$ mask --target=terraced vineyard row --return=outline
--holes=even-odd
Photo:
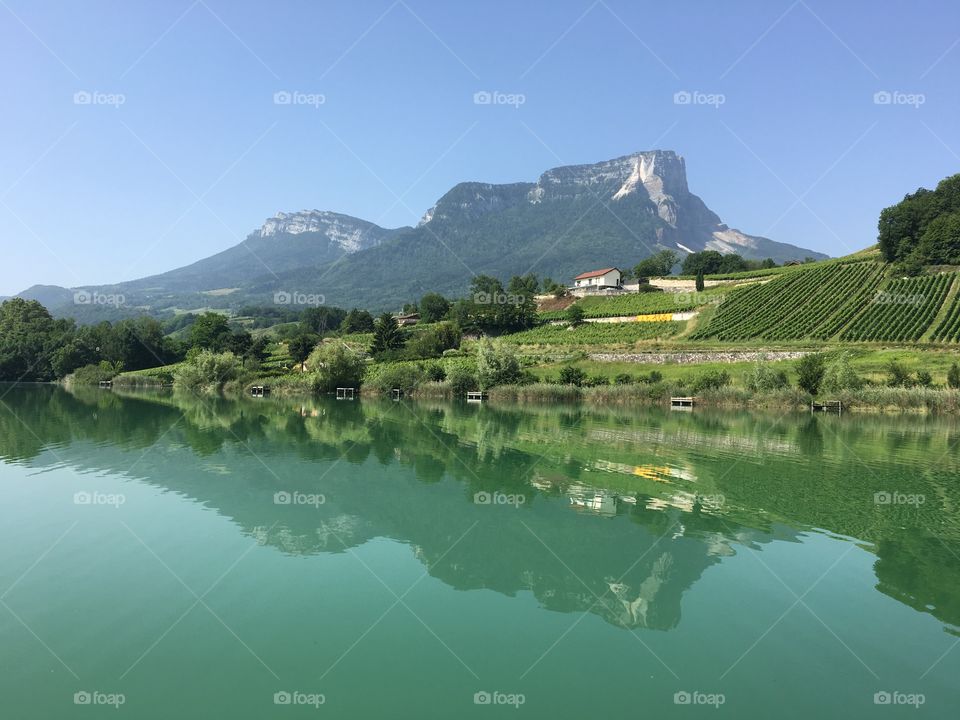
[[[681,322],[637,322],[635,323],[586,323],[578,327],[571,329],[564,325],[546,325],[502,337],[503,341],[515,344],[576,345],[590,345],[610,343],[626,344],[641,340],[649,340],[673,336],[682,330],[686,323]]]
[[[931,337],[932,340],[942,342],[953,342],[960,341],[960,293],[957,293],[952,300],[944,318],[934,331]]]
[[[880,283],[883,266],[873,261],[828,265],[795,272],[765,284],[746,288],[732,293],[709,323],[692,337],[701,339],[714,337],[723,340],[758,338],[771,339],[787,339],[809,337],[827,337],[839,331],[855,314]]]
[[[869,308],[842,334],[842,339],[853,341],[916,341],[928,328],[941,308],[956,274],[940,274],[942,275],[905,278],[891,282],[870,301]]]

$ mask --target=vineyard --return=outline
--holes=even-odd
[[[584,316],[588,318],[599,318],[682,312],[712,303],[720,303],[730,288],[711,288],[700,292],[655,292],[604,297],[589,297],[581,299],[577,303],[584,311]],[[539,317],[544,320],[563,320],[566,316],[565,310],[540,313]]]
[[[709,323],[692,336],[696,339],[713,338],[723,340],[737,340],[757,338],[776,340],[808,338],[826,339],[836,334],[855,317],[880,285],[884,267],[881,263],[867,262],[824,264],[784,275],[766,284],[750,286],[731,292]]]
[[[954,297],[949,306],[946,315],[933,332],[931,340],[942,342],[957,342],[960,338],[960,293],[957,293]]]
[[[870,301],[868,308],[841,336],[842,340],[855,341],[883,340],[888,341],[917,341],[934,320],[945,300],[956,274],[941,274],[934,276],[911,277],[892,281]]]
[[[686,324],[682,322],[639,322],[637,323],[586,323],[578,327],[571,329],[564,325],[546,325],[502,337],[505,342],[527,345],[580,345],[627,344],[642,340],[651,340],[670,337],[681,331]]]

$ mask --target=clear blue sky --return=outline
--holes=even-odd
[[[0,0],[0,44],[3,48],[0,183],[0,294],[15,293],[34,283],[73,285],[131,279],[180,266],[233,245],[277,210],[331,209],[392,226],[413,223],[442,194],[459,180],[530,181],[551,166],[598,161],[638,150],[672,148],[686,157],[691,189],[733,227],[837,255],[869,245],[875,240],[877,211],[915,189],[960,171],[960,6],[953,0],[911,2],[754,0],[641,3],[624,0],[401,1],[249,2],[170,0],[163,2]],[[475,91],[523,94],[522,106],[474,104]],[[675,92],[722,94],[723,105],[675,104]],[[274,103],[275,92],[323,95],[323,105]],[[900,95],[890,105],[873,102],[878,91],[922,95],[922,105]],[[74,102],[77,92],[98,93],[88,105]]]

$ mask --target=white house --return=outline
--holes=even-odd
[[[614,267],[582,273],[574,278],[576,288],[588,288],[592,289],[609,288],[618,288],[622,286],[622,274],[620,270]]]

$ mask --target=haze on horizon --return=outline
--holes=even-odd
[[[389,227],[414,224],[439,196],[460,181],[533,181],[547,168],[609,159],[640,150],[673,149],[685,157],[691,189],[727,222],[749,233],[839,256],[874,243],[878,210],[959,170],[960,102],[953,87],[960,68],[959,8],[946,1],[832,4],[824,0],[636,5],[617,0],[458,4],[421,0],[270,4],[191,0],[143,6],[2,0],[0,38],[10,59],[0,75],[7,106],[0,118],[5,153],[0,168],[0,232],[6,259],[0,266],[0,295],[14,294],[36,283],[71,286],[133,279],[179,267],[234,245],[275,212],[314,208],[346,213]]]

